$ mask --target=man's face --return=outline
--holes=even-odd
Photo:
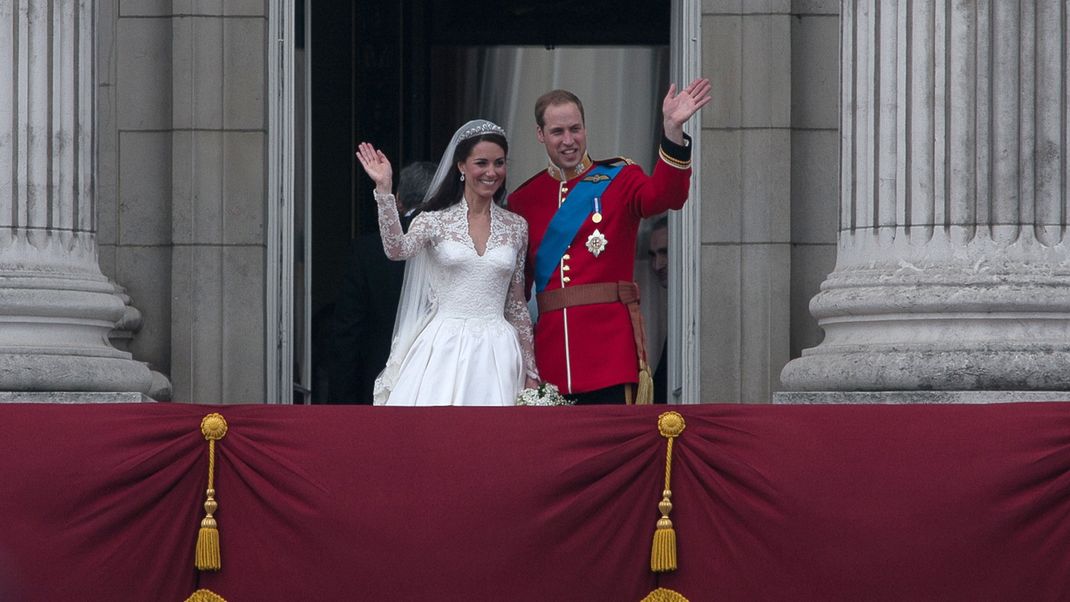
[[[571,169],[580,164],[586,152],[586,130],[579,109],[573,102],[551,105],[545,109],[543,117],[544,125],[537,128],[537,138],[546,148],[547,154],[552,163],[562,169]]]
[[[648,253],[650,258],[651,267],[657,276],[659,283],[663,288],[667,288],[668,280],[668,232],[667,228],[660,228],[652,231],[650,236]]]

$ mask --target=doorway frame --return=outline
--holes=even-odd
[[[294,59],[296,42],[294,28],[295,0],[269,0],[266,41],[268,65],[267,82],[268,118],[267,146],[265,296],[265,402],[271,404],[291,404],[293,399],[294,283],[294,214],[295,206],[294,183],[295,146],[294,133]]]
[[[685,130],[692,139],[692,175],[689,192],[689,200],[680,211],[671,212],[669,216],[669,237],[673,244],[669,244],[668,325],[668,389],[670,393],[670,403],[698,403],[702,402],[701,385],[701,354],[700,321],[702,278],[701,261],[702,117],[701,113],[685,124]],[[701,0],[672,0],[670,45],[670,73],[673,81],[682,86],[701,76],[702,59]]]
[[[295,90],[294,58],[295,48],[294,13],[296,0],[268,0],[267,53],[268,136],[265,310],[265,390],[267,403],[292,404],[295,383],[306,391],[311,389],[310,292],[306,282],[304,298],[294,300],[295,191],[294,186],[295,145],[294,132],[294,93],[308,94],[312,78],[306,77],[304,90]],[[701,300],[701,114],[684,128],[692,138],[692,176],[689,195],[691,202],[669,216],[670,264],[668,299],[668,321],[669,387],[674,403],[701,403],[701,347],[699,335]],[[702,39],[701,28],[701,0],[671,0],[670,69],[672,81],[683,85],[701,76]],[[293,374],[295,341],[301,341],[302,369],[297,384]],[[313,268],[309,245],[310,220],[305,220],[306,279]],[[295,300],[303,307],[302,334],[294,331]],[[303,155],[305,182],[311,182],[313,168],[308,151]],[[310,48],[309,31],[311,1],[305,4],[306,53]],[[307,105],[301,129],[308,135],[312,109]],[[311,148],[311,140],[305,139],[305,149]],[[312,199],[306,195],[306,207]]]

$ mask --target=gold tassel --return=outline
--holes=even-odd
[[[637,389],[636,398],[635,402],[637,405],[652,404],[654,393],[653,381],[648,366],[644,364],[643,368],[639,372],[639,381]]]
[[[209,570],[218,571],[221,567],[220,543],[217,520],[213,517],[218,507],[215,497],[214,481],[215,461],[215,442],[223,438],[227,431],[227,424],[223,416],[217,413],[207,414],[202,420],[201,432],[209,444],[209,460],[208,483],[204,505],[206,516],[201,522],[196,545],[195,560],[195,565],[198,570],[205,571]]]
[[[224,598],[207,589],[199,589],[189,596],[184,602],[227,602]]]
[[[665,490],[663,500],[658,504],[663,516],[658,521],[653,540],[651,558],[651,571],[656,572],[669,572],[677,569],[676,534],[671,521],[668,517],[668,513],[671,509],[672,505],[670,501],[671,491]]]
[[[219,535],[216,521],[212,515],[217,505],[213,498],[214,490],[208,489],[208,501],[204,502],[207,515],[201,522],[196,547],[196,567],[201,571],[211,570],[215,571],[221,568],[219,541]]]
[[[661,435],[667,438],[664,490],[662,499],[658,506],[662,516],[657,522],[651,550],[651,571],[658,573],[674,571],[678,568],[676,545],[676,533],[669,515],[672,509],[670,481],[671,483],[671,466],[673,442],[676,437],[680,435],[686,426],[683,417],[677,412],[671,411],[660,414],[658,421],[658,428]]]

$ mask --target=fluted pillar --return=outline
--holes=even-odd
[[[108,333],[124,313],[124,304],[99,268],[95,236],[93,116],[94,112],[93,29],[94,3],[90,0],[0,0],[0,391],[147,392],[152,381],[148,368],[108,343]]]
[[[787,365],[781,376],[785,389],[799,391],[975,391],[979,390],[1070,391],[1070,248],[1068,244],[1068,154],[1070,147],[1068,84],[1070,13],[1061,0],[1010,1],[844,0],[841,5],[841,104],[840,225],[836,267],[810,305],[825,334],[824,341]]]

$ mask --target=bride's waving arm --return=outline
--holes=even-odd
[[[416,255],[435,239],[430,216],[426,213],[418,214],[411,223],[407,233],[402,230],[394,194],[381,195],[377,189],[375,195],[378,208],[378,218],[381,237],[385,254],[390,260],[406,260]]]
[[[519,229],[520,244],[517,250],[517,256],[513,274],[507,294],[506,303],[504,313],[506,319],[513,325],[517,332],[521,348],[526,376],[525,381],[525,388],[536,388],[540,381],[535,362],[531,317],[525,300],[524,288],[525,280],[525,260],[527,241],[527,223],[521,217],[516,224]]]
[[[433,239],[429,220],[423,215],[418,215],[411,224],[408,233],[403,232],[398,211],[398,205],[392,192],[392,167],[386,155],[369,143],[361,142],[356,155],[365,171],[375,184],[374,195],[377,204],[379,226],[384,249],[387,257],[393,260],[403,260],[414,256]]]

